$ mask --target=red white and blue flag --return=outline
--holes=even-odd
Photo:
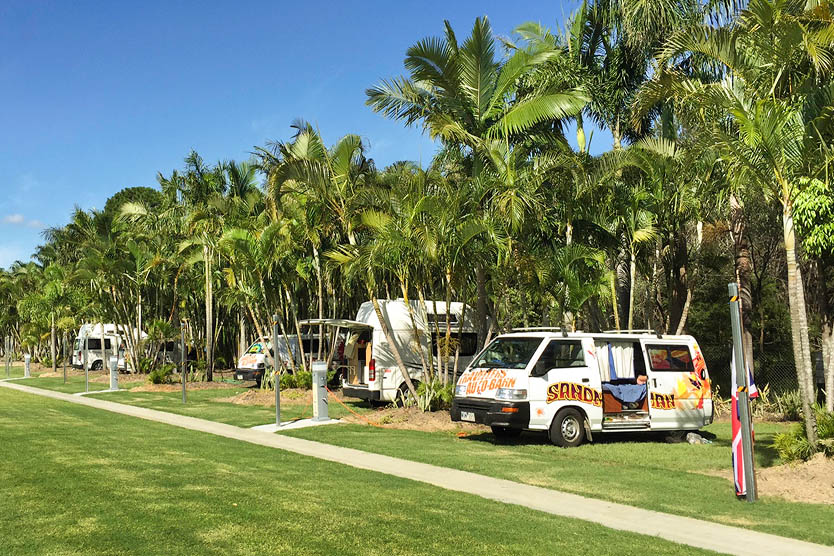
[[[736,372],[735,359],[735,354],[733,350],[733,355],[731,363],[731,404],[732,426],[732,455],[734,482],[737,496],[745,496],[747,488],[744,471],[744,461],[742,441],[742,426],[740,413],[738,396],[740,389],[746,386],[743,382],[739,384]],[[750,399],[758,397],[758,392],[754,382],[752,374],[748,366],[746,370],[748,375],[748,395]],[[752,434],[752,420],[751,422],[751,436]]]

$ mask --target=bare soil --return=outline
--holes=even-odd
[[[802,502],[828,504],[834,504],[834,459],[826,457],[823,453],[818,453],[809,461],[797,463],[791,463],[773,467],[757,469],[757,486],[759,495],[780,497],[795,502]],[[723,478],[732,484],[733,478],[731,469],[706,471],[704,474]]]
[[[179,392],[182,387],[180,382],[175,384],[145,384],[130,389],[131,392]],[[188,382],[186,387],[190,390],[199,390],[228,389],[239,388],[239,385],[215,382]]]
[[[218,398],[213,401],[237,404],[238,405],[250,405],[275,406],[275,396],[274,391],[263,391],[259,389],[251,389],[233,396],[222,398]],[[312,405],[312,391],[303,389],[286,389],[281,391],[281,404],[294,405]]]
[[[489,432],[489,428],[483,425],[468,423],[452,422],[448,411],[444,410],[433,412],[423,412],[415,407],[404,408],[386,407],[360,417],[352,415],[342,418],[345,422],[368,425],[370,423],[387,428],[433,432],[441,431],[448,432],[456,432],[465,434]]]

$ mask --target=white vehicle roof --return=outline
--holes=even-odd
[[[499,335],[498,337],[534,337],[558,339],[563,338],[574,339],[591,338],[596,340],[603,339],[617,341],[662,340],[676,340],[695,341],[693,337],[689,335],[676,335],[662,334],[646,331],[608,331],[596,333],[577,331],[579,332],[562,332],[555,329],[541,329],[530,328],[526,329],[517,329],[512,332]]]

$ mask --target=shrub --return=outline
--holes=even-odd
[[[138,364],[138,372],[146,374],[151,372],[154,366],[154,361],[152,358],[144,357],[139,357]]]
[[[802,401],[798,388],[776,395],[774,404],[777,408],[777,412],[782,415],[782,418],[786,420],[797,421],[801,420],[802,416]]]
[[[444,386],[441,380],[435,378],[427,382],[420,382],[417,388],[417,398],[416,403],[418,408],[422,411],[436,411],[440,409],[448,409],[451,405],[452,400],[454,396],[454,384],[450,383]]]
[[[774,444],[781,459],[787,462],[805,460],[809,459],[816,451],[807,438],[804,424],[798,423],[793,425],[788,432],[777,434],[774,438]],[[829,413],[819,406],[814,406],[817,420],[817,432],[820,443],[818,448],[828,456],[834,455],[834,413]]]
[[[176,367],[174,364],[165,364],[152,370],[149,374],[148,381],[153,384],[164,384],[168,383],[173,372]]]

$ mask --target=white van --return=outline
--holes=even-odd
[[[360,306],[355,321],[343,319],[309,319],[300,324],[312,326],[325,325],[348,331],[342,355],[332,366],[342,375],[343,395],[373,401],[395,401],[407,392],[404,378],[382,329],[372,302],[368,300]],[[411,302],[413,308],[415,324],[420,338],[420,344],[415,340],[412,321],[404,299],[379,300],[380,308],[407,368],[409,376],[415,383],[422,380],[423,368],[419,349],[428,362],[430,348],[436,371],[440,367],[437,358],[438,327],[441,339],[446,337],[446,303],[441,301]],[[477,352],[477,334],[474,324],[474,311],[470,306],[462,317],[464,303],[452,302],[449,307],[452,339],[458,359],[459,368],[463,368]],[[450,372],[454,364],[454,354],[450,351],[448,361]]]
[[[496,435],[517,435],[523,430],[548,431],[550,440],[558,446],[577,446],[597,432],[601,433],[635,431],[674,431],[697,430],[713,421],[713,406],[711,385],[704,358],[695,340],[691,336],[659,335],[648,333],[562,333],[555,331],[526,331],[500,335],[478,354],[457,382],[451,412],[452,421],[481,423],[490,426]]]
[[[266,356],[266,351],[269,350],[270,354],[274,354],[271,338],[261,338],[256,340],[239,359],[235,369],[235,380],[255,380],[259,385],[269,362]],[[279,364],[283,363],[286,368],[290,368],[290,358],[294,359],[297,366],[301,368],[301,360],[299,353],[298,335],[293,334],[286,337],[286,339],[282,336],[278,338],[278,357]],[[302,334],[301,340],[304,356],[309,360],[311,353],[315,361],[319,348],[319,339],[317,335],[309,334]]]
[[[92,370],[101,370],[105,368],[103,356],[106,350],[108,359],[117,354],[119,358],[118,367],[121,371],[126,369],[124,349],[119,349],[122,345],[122,338],[117,325],[113,324],[82,324],[78,332],[73,346],[72,361],[72,367],[79,369],[83,369],[83,351],[86,342],[87,356],[87,369]],[[104,338],[104,352],[102,348],[102,331]]]

